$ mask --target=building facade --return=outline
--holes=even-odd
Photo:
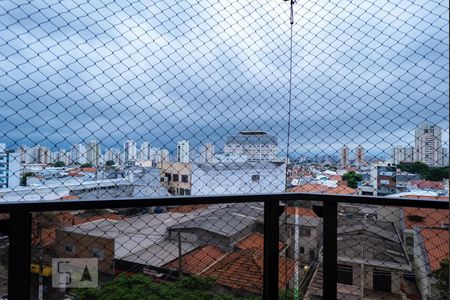
[[[356,149],[355,158],[356,163],[359,164],[364,164],[365,162],[365,151],[363,147],[362,146],[358,146]]]
[[[341,155],[340,162],[342,166],[348,166],[349,164],[349,148],[345,146],[341,148]]]
[[[203,164],[194,164],[192,172],[192,195],[215,195],[261,193],[284,192],[286,180],[285,167],[285,163],[225,163]]]
[[[137,147],[135,141],[131,140],[127,140],[124,144],[124,148],[125,158],[124,162],[127,163],[138,160],[137,159]]]
[[[0,144],[0,189],[7,188],[14,189],[20,185],[20,173],[21,169],[20,164],[20,158],[21,154],[7,151],[5,144]]]
[[[432,124],[426,123],[422,123],[419,128],[416,129],[415,134],[415,161],[419,161],[431,166],[438,166],[442,164],[442,130],[439,126]]]
[[[88,163],[92,165],[93,166],[98,166],[100,162],[101,150],[100,145],[97,141],[93,140],[89,142],[88,143],[86,149],[86,163]]]
[[[228,137],[224,150],[224,154],[233,154],[247,157],[248,162],[268,162],[277,161],[278,146],[277,145],[277,138],[263,131],[241,131],[237,135]]]
[[[190,159],[190,150],[189,141],[185,140],[181,140],[183,141],[179,141],[177,145],[177,162],[185,163],[189,163]]]

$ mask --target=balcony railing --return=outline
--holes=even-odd
[[[314,201],[313,209],[317,215],[323,219],[323,299],[337,299],[337,277],[338,267],[337,263],[338,243],[337,239],[338,227],[338,205],[346,204],[359,205],[373,205],[385,207],[407,207],[437,209],[449,209],[448,201],[377,197],[315,194],[311,193],[279,193],[277,194],[265,194],[222,196],[182,197],[143,199],[125,199],[103,200],[31,202],[25,203],[7,203],[0,205],[0,213],[9,213],[9,219],[2,222],[2,233],[9,235],[8,299],[21,300],[30,298],[30,275],[32,244],[32,213],[41,212],[74,211],[113,208],[135,208],[153,206],[170,206],[187,205],[260,202],[264,204],[263,224],[264,242],[263,258],[264,264],[263,287],[263,299],[278,299],[279,295],[279,233],[280,227],[279,218],[283,211],[280,204],[295,201],[301,203]]]

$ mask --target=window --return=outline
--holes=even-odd
[[[181,179],[183,179],[181,181],[186,183],[189,182],[189,176],[187,175],[182,175]]]
[[[164,182],[164,177],[161,177],[160,181],[163,182]]]
[[[311,235],[311,229],[309,228],[301,227],[300,230],[300,236],[303,237],[310,237]]]
[[[300,254],[304,254],[305,252],[305,251],[304,247],[300,247],[300,251],[299,249]]]
[[[173,179],[172,177],[173,182],[178,182],[179,180],[179,174],[173,174]]]
[[[191,194],[190,189],[185,189],[185,195],[190,195]]]
[[[252,182],[259,182],[260,180],[260,175],[258,174],[256,175],[252,175]]]
[[[337,266],[337,282],[340,283],[350,285],[354,284],[353,283],[353,270],[352,266],[339,264]]]
[[[169,183],[171,180],[172,174],[170,173],[165,173],[165,176],[168,180]]]
[[[101,249],[97,247],[93,247],[92,250],[92,256],[93,258],[104,259],[104,253],[103,249]]]
[[[74,245],[71,243],[67,243],[64,245],[64,249],[66,253],[73,253],[75,252]]]

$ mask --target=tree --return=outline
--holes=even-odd
[[[83,168],[88,168],[92,167],[92,164],[90,163],[83,163],[85,164],[81,164],[80,167]]]
[[[66,164],[62,161],[57,161],[52,165],[55,167],[64,167],[65,165]]]
[[[427,180],[436,181],[441,181],[445,178],[449,178],[449,170],[448,166],[446,167],[430,167],[424,163],[420,162],[415,162],[411,164],[399,164],[395,167],[403,171],[420,175],[423,179]]]
[[[137,299],[148,300],[230,300],[238,299],[244,300],[256,300],[256,297],[252,298],[248,297],[244,298],[240,297],[236,297],[230,294],[225,294],[215,290],[214,280],[208,278],[192,277],[186,277],[174,282],[169,282],[155,283],[149,277],[142,275],[131,275],[133,276],[120,275],[111,282],[106,284],[99,289],[85,289],[77,291],[77,300],[133,300]]]
[[[353,171],[350,171],[342,176],[342,179],[347,182],[347,186],[351,188],[357,188],[357,183],[362,181],[362,175],[357,173]]]
[[[116,163],[112,160],[109,160],[105,162],[105,166],[114,166],[115,164]]]
[[[20,186],[26,186],[27,184],[27,178],[34,175],[34,173],[30,172],[25,172],[22,176],[20,180]]]
[[[447,300],[449,296],[449,261],[450,260],[446,259],[440,262],[440,267],[433,275],[433,276],[436,280],[436,282],[433,286],[433,294],[434,294],[431,298],[431,299],[440,300]]]

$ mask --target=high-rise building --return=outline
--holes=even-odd
[[[15,153],[6,150],[6,145],[2,143],[0,146],[0,189],[4,188],[8,188],[13,189],[20,185],[20,175],[21,169],[20,165],[21,153],[19,152]]]
[[[59,161],[63,162],[66,165],[70,164],[71,160],[70,157],[70,153],[66,152],[66,150],[64,149],[60,149],[56,154],[56,158],[55,156],[54,162]]]
[[[148,142],[143,142],[141,145],[141,147],[138,155],[138,159],[143,160],[149,160],[150,158],[150,148],[151,150],[150,143]]]
[[[442,156],[441,163],[442,166],[449,166],[449,152],[447,148],[442,148],[441,152]]]
[[[207,144],[202,145],[200,153],[201,157],[201,162],[204,163],[210,163],[213,161],[214,155],[214,145],[210,143],[205,143]]]
[[[71,163],[85,164],[87,160],[86,154],[87,155],[86,151],[86,147],[82,144],[74,144],[72,147],[70,156],[71,160]]]
[[[116,149],[112,148],[110,148],[106,150],[104,156],[104,160],[105,164],[107,161],[112,161],[117,165],[121,164],[120,156],[120,152]]]
[[[365,162],[365,152],[363,147],[362,146],[358,146],[356,149],[355,158],[356,163],[359,164],[364,164]]]
[[[160,149],[159,152],[159,162],[167,162],[171,161],[169,159],[169,154],[170,154],[168,150],[166,149]]]
[[[342,166],[348,166],[349,164],[349,148],[345,146],[341,148],[341,157],[340,162]]]
[[[34,156],[35,158],[34,162],[40,164],[47,164],[51,163],[51,150],[46,147],[37,145],[37,146],[34,147],[34,151],[35,155]]]
[[[392,149],[392,161],[394,164],[407,163],[412,163],[414,160],[414,148],[412,147],[408,147],[396,146],[396,147]]]
[[[137,149],[135,141],[131,140],[127,140],[124,144],[124,162],[127,163],[131,161],[136,161],[137,159]]]
[[[23,145],[18,148],[18,152],[20,153],[20,163],[24,164],[28,164],[32,163],[34,159],[31,153],[32,152],[32,148],[29,148],[25,145]]]
[[[86,163],[88,163],[92,165],[93,166],[98,166],[100,163],[101,150],[100,145],[97,141],[93,140],[89,142],[88,141],[86,148]]]
[[[230,154],[245,156],[249,162],[269,162],[277,160],[278,147],[277,146],[277,138],[263,131],[241,131],[236,135],[227,137],[227,141],[224,150],[224,154]]]
[[[419,161],[431,166],[437,166],[442,164],[442,130],[439,126],[432,124],[426,123],[422,123],[415,131],[415,161]]]
[[[185,140],[181,140],[183,141],[179,141],[177,145],[177,162],[189,163],[190,157],[190,152],[189,141]]]

